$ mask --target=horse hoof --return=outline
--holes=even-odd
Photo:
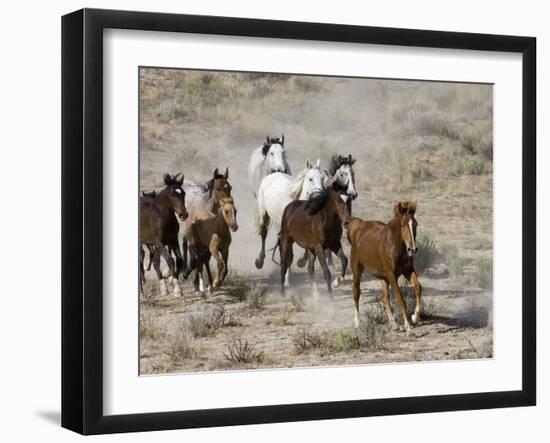
[[[301,268],[305,267],[306,263],[306,260],[303,258],[301,258],[297,260],[297,266]]]
[[[416,313],[412,315],[411,320],[412,324],[415,325],[419,322],[420,318],[420,314],[417,315]]]
[[[336,277],[332,285],[334,287],[332,288],[337,288],[342,284],[343,280],[344,279],[340,276]]]
[[[257,258],[255,261],[255,265],[257,269],[261,269],[263,267],[264,261],[263,259]]]

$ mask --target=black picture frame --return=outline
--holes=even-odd
[[[64,16],[62,20],[62,426],[83,434],[95,434],[326,419],[526,406],[536,403],[536,38],[526,37],[431,31],[207,16],[83,9]],[[103,30],[108,28],[324,41],[522,53],[523,78],[522,117],[523,230],[522,235],[522,390],[493,392],[299,404],[291,404],[107,416],[103,412],[103,301],[102,297],[103,231],[103,146]]]

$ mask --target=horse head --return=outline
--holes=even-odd
[[[348,156],[334,155],[331,159],[329,167],[329,172],[332,177],[334,182],[338,183],[342,188],[346,190],[348,195],[349,195],[353,201],[358,195],[355,185],[353,165],[355,161],[350,153]]]
[[[284,146],[284,133],[281,138],[271,138],[267,135],[266,141],[262,147],[262,153],[266,162],[269,173],[278,172],[285,173],[289,173],[288,163],[286,159],[286,152]]]
[[[182,187],[184,177],[180,172],[174,176],[167,174],[164,175],[164,182],[166,186],[165,190],[170,206],[180,221],[186,221],[188,214],[185,204],[185,193]],[[179,178],[180,174],[182,178]]]
[[[403,202],[398,202],[394,208],[394,215],[399,220],[401,237],[405,245],[408,257],[412,257],[418,250],[416,243],[417,222],[415,218],[415,213],[417,205],[416,201],[412,202],[407,201]]]
[[[322,192],[324,191],[323,181],[324,175],[320,168],[320,162],[319,158],[315,164],[306,161],[306,166],[299,175],[297,185],[298,185],[292,193],[295,195],[297,194],[297,198],[301,200],[307,200],[312,194]]]
[[[238,231],[238,225],[236,220],[237,210],[234,204],[234,201],[232,197],[225,197],[220,200],[220,211],[226,223],[233,232]]]
[[[342,221],[346,228],[351,219],[351,215],[349,205],[349,201],[351,198],[348,193],[344,190],[340,189],[334,189],[331,194],[331,198],[333,199],[334,209],[336,213]]]
[[[209,192],[209,198],[213,199],[214,203],[219,205],[219,203],[223,198],[227,197],[231,197],[231,192],[232,188],[228,180],[229,172],[227,167],[224,174],[220,174],[217,167],[213,173],[212,179],[207,183],[206,187]]]

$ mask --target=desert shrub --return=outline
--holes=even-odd
[[[174,363],[180,363],[184,360],[192,357],[194,354],[190,333],[183,324],[171,324],[166,333],[166,342],[168,345],[168,352],[171,358]]]
[[[459,139],[459,134],[452,122],[439,113],[434,112],[432,113],[427,113],[420,115],[416,118],[416,130],[417,134],[426,136],[435,135],[448,138],[452,140],[456,140]]]
[[[424,180],[429,179],[433,177],[433,173],[429,165],[430,163],[417,161],[411,167],[410,165],[410,170],[411,178],[415,180]]]
[[[302,295],[298,294],[300,295],[292,295],[290,301],[292,306],[296,312],[304,312],[306,307],[305,301]]]
[[[225,307],[220,304],[215,307],[214,309],[196,314],[190,314],[187,318],[187,326],[190,332],[195,338],[200,337],[205,337],[213,334],[217,330],[225,325],[226,321]]]
[[[460,145],[465,152],[471,155],[479,155],[483,157],[487,160],[493,160],[493,142],[492,129],[491,125],[486,125],[485,127],[472,129],[463,132],[460,137]]]
[[[252,289],[252,286],[249,279],[239,274],[232,269],[230,269],[224,283],[225,290],[228,295],[238,301],[246,301],[247,299],[248,291]]]
[[[437,261],[441,259],[441,255],[438,251],[436,242],[434,238],[428,233],[423,233],[417,238],[417,242],[418,251],[415,257],[415,266],[416,270],[419,275],[423,273],[427,269],[437,263]]]
[[[463,258],[459,255],[458,246],[450,244],[442,246],[441,251],[446,263],[448,267],[449,272],[454,276],[459,276],[463,274],[464,262]]]
[[[246,292],[246,298],[249,309],[255,310],[259,310],[263,309],[266,303],[266,297],[267,287],[258,285],[251,286]]]
[[[227,343],[226,346],[227,352],[223,354],[225,358],[229,361],[237,363],[248,363],[256,361],[258,362],[262,360],[263,353],[255,351],[255,345],[248,342],[248,340],[240,338],[236,338]]]
[[[484,173],[486,169],[486,166],[484,161],[476,155],[460,155],[455,158],[452,164],[452,173],[455,175],[480,175]]]
[[[474,283],[478,287],[486,289],[492,289],[493,283],[493,264],[492,259],[483,259],[478,261],[473,275]]]
[[[381,303],[370,303],[367,307],[364,318],[360,323],[356,333],[361,348],[372,351],[382,349],[387,332],[387,317],[384,309]]]
[[[482,342],[476,346],[470,339],[466,339],[471,349],[477,358],[481,359],[488,358],[493,358],[493,341],[492,336]]]
[[[161,331],[158,325],[150,318],[142,315],[140,318],[139,327],[140,338],[143,339],[147,338],[153,340],[158,340],[161,335]]]
[[[312,349],[317,349],[322,347],[324,343],[323,337],[318,331],[309,332],[304,329],[301,329],[293,335],[292,340],[295,350],[297,354],[301,354],[308,351]]]
[[[339,329],[335,334],[331,346],[335,352],[345,352],[356,349],[360,349],[361,345],[356,329]]]

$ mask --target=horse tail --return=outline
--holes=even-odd
[[[273,263],[274,263],[280,266],[280,263],[276,262],[275,258],[274,258],[277,248],[280,248],[280,236],[278,236],[278,238],[277,242],[274,247],[268,250],[269,253],[269,251],[273,251],[272,254],[272,259]]]

